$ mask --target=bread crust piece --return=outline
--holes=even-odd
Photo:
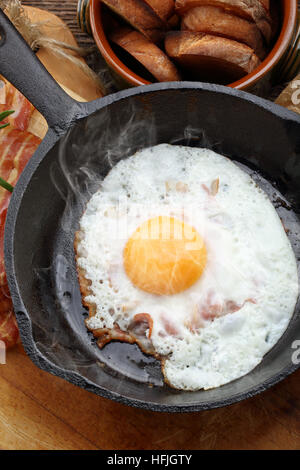
[[[247,74],[252,72],[260,63],[259,59],[251,48],[241,43],[229,39],[197,32],[183,31],[173,31],[166,34],[165,47],[167,54],[183,67],[195,75],[197,79],[202,80],[215,81],[216,78],[224,84],[227,80],[227,84],[238,79]]]
[[[124,49],[143,65],[157,80],[162,82],[167,81],[176,81],[181,79],[180,75],[176,67],[162,50],[160,49],[153,43],[146,38],[140,33],[127,28],[121,28],[110,34],[110,39],[115,43]]]
[[[171,17],[168,22],[170,29],[176,29],[179,25],[180,21],[180,17],[175,12]]]
[[[270,9],[270,0],[260,0],[260,2],[266,10],[268,13]]]
[[[222,8],[231,13],[253,21],[254,21],[268,43],[269,43],[272,37],[272,30],[271,19],[267,11],[262,4],[260,0],[176,0],[175,4],[175,8],[178,13],[182,15],[187,11],[192,8],[200,6],[214,6]]]
[[[199,32],[216,35],[244,43],[253,49],[258,57],[262,60],[266,57],[266,51],[261,33],[254,22],[250,21],[227,12],[222,8],[211,6],[203,6],[201,7],[196,7],[189,10],[184,14],[181,25],[181,29],[184,30]]]
[[[175,0],[144,0],[144,2],[148,4],[154,11],[162,20],[167,22],[175,12]]]
[[[167,24],[159,17],[151,7],[142,0],[102,0],[104,4],[126,21],[128,23],[147,37],[147,38],[156,43],[162,40],[165,32],[167,28]]]

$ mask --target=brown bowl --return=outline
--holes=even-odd
[[[275,70],[277,65],[283,61],[286,54],[287,54],[295,33],[297,18],[297,0],[281,0],[281,28],[276,41],[272,49],[264,61],[251,73],[238,80],[228,85],[230,87],[243,90],[254,91],[259,87],[266,83],[270,82],[271,77]],[[124,63],[120,59],[114,52],[106,35],[103,23],[103,3],[99,0],[90,0],[89,11],[91,30],[96,43],[101,53],[117,80],[121,87],[145,85],[152,83],[139,76]]]

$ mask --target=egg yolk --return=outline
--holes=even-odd
[[[161,216],[147,220],[139,227],[128,241],[123,252],[125,270],[132,283],[137,287],[149,293],[159,295],[172,295],[188,289],[201,277],[206,264],[207,255],[204,242],[194,227],[175,218],[166,216]]]

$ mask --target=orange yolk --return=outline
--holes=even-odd
[[[207,255],[204,243],[195,228],[177,219],[165,215],[148,220],[139,227],[128,241],[123,252],[125,270],[132,283],[137,287],[152,294],[161,295],[172,295],[188,289],[200,278],[205,267]]]

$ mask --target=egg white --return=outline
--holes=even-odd
[[[278,215],[267,196],[246,173],[228,159],[209,150],[163,144],[140,151],[117,164],[104,179],[99,190],[92,196],[80,221],[81,238],[77,251],[77,262],[90,282],[90,295],[86,296],[85,301],[96,306],[96,314],[87,321],[89,329],[112,328],[116,321],[125,332],[136,313],[149,313],[154,321],[151,339],[155,352],[163,358],[163,370],[166,381],[175,388],[189,390],[208,389],[225,384],[246,374],[259,364],[266,352],[271,349],[286,329],[294,310],[298,294],[298,281],[296,260],[291,246]],[[167,296],[152,295],[135,287],[127,276],[123,266],[123,251],[128,239],[144,221],[162,215],[174,217],[192,224],[204,240],[208,253],[207,265],[201,278],[190,288],[178,294]],[[208,297],[213,302],[223,303],[229,300],[240,306],[240,310],[215,318],[202,320],[196,329],[190,327],[201,305],[205,309]],[[219,186],[216,195],[210,190],[216,180]],[[168,328],[170,324],[177,332],[171,334]]]

